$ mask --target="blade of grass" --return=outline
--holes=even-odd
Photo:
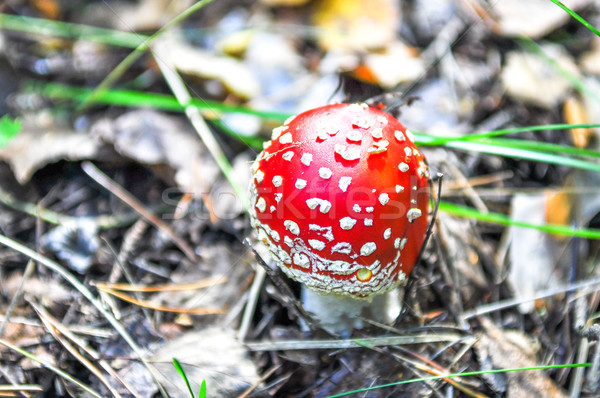
[[[554,164],[596,172],[600,172],[600,164],[597,163],[551,153],[539,151],[534,144],[529,146],[531,149],[523,147],[528,144],[521,144],[517,145],[503,139],[490,139],[467,141],[450,141],[443,145],[446,147],[466,151],[478,152],[482,153],[546,163]],[[429,146],[432,141],[423,136],[416,137],[415,142],[424,146]]]
[[[175,358],[173,358],[172,361],[174,366],[176,370],[180,375],[184,381],[191,397],[194,398],[194,394],[189,381],[185,372],[182,366],[179,361]]]
[[[545,224],[541,225],[528,223],[514,220],[504,214],[491,212],[487,213],[483,213],[473,208],[468,207],[446,202],[440,202],[439,206],[439,210],[455,216],[467,218],[472,218],[480,221],[508,226],[513,226],[536,229],[547,233],[561,235],[591,239],[600,239],[600,229],[576,228],[566,226],[551,224]]]
[[[193,106],[191,96],[180,76],[171,65],[167,64],[163,58],[157,56],[155,59],[164,77],[180,105],[185,108],[186,115],[202,141],[217,164],[219,168],[234,190],[236,194],[242,201],[247,211],[249,211],[249,199],[246,189],[239,184],[235,178],[232,166],[219,145],[219,144],[207,125],[197,107]]]
[[[122,61],[111,72],[83,101],[79,106],[79,110],[86,109],[95,99],[99,93],[111,87],[133,64],[136,61],[149,49],[152,42],[166,31],[176,26],[194,13],[213,1],[214,0],[200,0],[175,17],[168,23],[141,43]]]
[[[95,102],[109,105],[133,107],[150,107],[158,109],[183,112],[185,108],[173,96],[160,93],[153,93],[130,90],[111,89],[97,94]],[[192,98],[189,103],[209,114],[221,113],[237,113],[257,116],[264,119],[276,121],[283,121],[292,114],[272,111],[261,111],[242,106],[225,104],[221,102],[201,99]],[[56,83],[46,83],[31,81],[24,89],[52,99],[67,99],[81,102],[92,93],[93,89]]]
[[[122,47],[135,48],[148,39],[148,36],[140,34],[73,23],[16,15],[11,15],[0,13],[0,29],[31,33],[47,36],[54,36],[80,40],[85,40]]]
[[[600,37],[600,31],[584,19],[574,11],[569,8],[560,1],[558,0],[549,0],[565,11],[575,19],[596,35]]]
[[[337,398],[346,397],[350,395],[367,392],[378,389],[419,382],[430,380],[438,380],[451,377],[456,377],[479,376],[489,374],[494,374],[512,372],[538,370],[546,370],[570,368],[590,367],[591,363],[577,363],[575,364],[569,364],[551,365],[517,368],[496,369],[483,371],[476,371],[434,376],[417,378],[365,388],[328,396],[325,398]]]
[[[0,120],[0,148],[6,146],[20,131],[22,126],[21,122],[17,119],[11,119],[8,115],[4,115]]]
[[[412,132],[416,136],[427,136],[428,141],[427,142],[428,145],[442,145],[450,141],[467,141],[484,138],[489,138],[526,132],[533,132],[551,130],[564,130],[578,128],[600,128],[600,124],[563,124],[538,125],[494,130],[455,137],[433,137],[423,133]]]

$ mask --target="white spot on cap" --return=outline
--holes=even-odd
[[[319,209],[321,213],[328,213],[331,208],[332,207],[331,202],[318,198],[311,198],[306,200],[307,205],[309,208],[314,210],[318,206],[320,206]]]
[[[401,248],[400,247],[401,238],[396,238],[394,241],[394,247],[397,249]]]
[[[296,116],[294,115],[289,117],[284,121],[284,125],[288,125],[294,120]]]
[[[405,147],[404,150],[406,157],[410,157],[412,155],[412,151],[410,147]]]
[[[331,178],[332,174],[332,171],[328,168],[324,167],[320,167],[322,168],[319,168],[319,176],[324,179],[328,179]]]
[[[383,124],[384,126],[387,125],[388,121],[386,117],[384,116],[378,116],[377,118],[377,122]]]
[[[255,161],[253,162],[251,167],[253,172],[256,173],[258,171],[259,165],[258,161]]]
[[[256,203],[256,206],[261,213],[265,211],[266,209],[266,202],[264,198],[260,197],[259,197]]]
[[[344,192],[346,192],[351,182],[352,178],[353,177],[344,176],[342,177],[341,177],[338,184],[340,189]]]
[[[279,142],[282,144],[288,144],[293,142],[292,134],[288,132],[288,133],[283,134],[280,138],[279,136]]]
[[[301,163],[302,163],[307,166],[309,166],[313,159],[313,155],[309,153],[304,153],[301,158]]]
[[[356,130],[350,130],[346,135],[346,139],[350,141],[359,142],[362,140],[362,134],[360,131]]]
[[[375,252],[376,248],[377,248],[375,243],[373,242],[367,242],[362,246],[360,250],[360,254],[364,256],[367,256]]]
[[[372,143],[372,145],[367,151],[371,154],[381,153],[387,151],[389,145],[389,141],[385,140],[381,140],[383,141],[377,141]]]
[[[278,204],[281,201],[283,194],[281,193],[275,193],[275,199]]]
[[[409,165],[406,163],[402,162],[398,165],[398,169],[403,172],[407,172],[409,169]]]
[[[284,235],[284,240],[285,244],[289,246],[290,247],[292,247],[294,245],[293,241],[290,237],[286,235],[285,237]]]
[[[401,131],[397,130],[395,130],[394,133],[395,138],[399,141],[402,142],[406,139],[404,135]]]
[[[278,187],[282,185],[282,177],[278,175],[277,175],[273,177],[272,182],[275,187]]]
[[[416,208],[411,208],[413,209],[408,210],[407,215],[408,221],[411,222],[418,218],[422,215],[422,211],[420,209]]]
[[[341,219],[340,220],[340,227],[344,230],[348,230],[352,229],[357,222],[357,220],[350,217],[345,217]]]
[[[383,193],[379,195],[378,199],[381,204],[384,205],[388,203],[390,199],[388,194],[387,193]]]
[[[293,263],[303,268],[308,268],[310,264],[310,260],[308,256],[304,254],[300,253],[295,253],[293,256]]]
[[[258,183],[261,183],[264,179],[264,172],[261,170],[257,170],[254,177]]]
[[[404,187],[400,185],[396,185],[396,188],[395,186],[396,193],[400,193],[404,191]]]
[[[295,235],[299,235],[300,233],[300,229],[297,223],[293,221],[289,220],[285,220],[284,223],[284,227],[288,230],[293,234]]]
[[[332,206],[330,201],[325,200],[320,200],[320,205],[319,209],[321,213],[328,213]]]
[[[412,142],[414,142],[415,137],[414,136],[412,132],[411,132],[407,129],[405,133],[407,138]]]
[[[270,140],[268,141],[266,141],[262,143],[262,145],[263,149],[267,149],[268,148],[272,145],[272,141]]]
[[[371,127],[373,123],[370,119],[366,117],[357,116],[352,119],[352,125],[362,128],[367,129]]]
[[[294,155],[294,152],[290,151],[286,152],[282,155],[282,157],[283,159],[290,162]]]
[[[384,239],[388,240],[391,236],[392,231],[391,228],[387,228],[384,232],[383,235]]]
[[[374,207],[370,206],[368,207],[366,207],[366,211],[369,213],[372,213],[374,211]]]
[[[311,198],[306,200],[307,205],[310,209],[314,210],[319,204],[320,199],[316,198]]]
[[[273,205],[271,205],[269,209],[270,212],[272,213],[276,211],[276,207]]]
[[[371,130],[371,134],[374,139],[381,139],[383,136],[383,129],[381,128],[373,128],[375,129]]]
[[[351,147],[340,144],[335,144],[334,149],[335,153],[339,154],[342,158],[349,161],[356,160],[360,158],[360,147]]]
[[[371,218],[365,218],[364,221],[364,225],[367,226],[372,226],[373,224],[373,219]]]
[[[283,125],[285,126],[280,126],[272,130],[272,134],[271,139],[274,140],[278,139],[284,131],[288,129],[288,126]]]
[[[316,250],[320,250],[319,251],[324,249],[326,244],[324,244],[326,243],[319,240],[313,239],[309,239],[308,242],[311,247]]]
[[[337,126],[331,125],[324,125],[317,128],[317,138],[324,140],[328,138],[337,134],[338,130]]]
[[[368,107],[368,105],[364,103],[353,103],[348,106],[348,108],[349,110],[357,112],[361,112],[367,109]]]
[[[275,242],[279,242],[280,240],[280,234],[276,231],[271,229],[270,234],[272,238]]]
[[[303,179],[298,178],[295,183],[295,187],[298,189],[302,189],[306,187],[307,183],[307,181]]]
[[[347,255],[352,253],[352,247],[350,243],[346,242],[339,242],[332,247],[331,252],[333,253],[338,252],[343,254],[347,254]]]
[[[333,241],[334,239],[332,228],[331,226],[323,227],[316,224],[309,224],[309,230],[318,232],[325,238],[329,241]]]

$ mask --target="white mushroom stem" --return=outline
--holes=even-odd
[[[303,286],[301,296],[303,308],[311,314],[316,322],[327,331],[347,337],[353,329],[361,329],[364,325],[363,319],[368,319],[385,324],[389,324],[394,321],[400,312],[401,308],[397,289],[387,293],[374,296],[370,299],[356,299],[351,297],[334,295],[324,295],[316,292]]]

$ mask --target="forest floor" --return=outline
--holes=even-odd
[[[0,396],[43,396],[190,397],[185,381],[172,362],[178,359],[196,397],[204,380],[208,397],[599,397],[600,331],[597,322],[600,297],[600,190],[600,32],[600,2],[592,0],[564,0],[565,10],[552,0],[306,0],[122,1],[10,0],[0,3]],[[442,183],[432,237],[399,295],[400,315],[390,326],[367,321],[364,328],[341,337],[307,327],[295,310],[301,289],[268,261],[269,277],[253,252],[265,253],[252,232],[244,204],[253,161],[274,129],[293,114],[328,103],[368,101],[378,97],[415,135],[415,141],[428,160],[436,189]],[[193,107],[185,113],[185,95],[191,95]]]

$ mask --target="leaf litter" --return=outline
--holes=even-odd
[[[185,385],[172,366],[173,356],[180,360],[196,392],[206,379],[208,396],[326,396],[432,374],[588,362],[598,368],[598,340],[592,337],[600,298],[594,285],[569,290],[562,287],[597,279],[598,243],[440,215],[430,244],[404,291],[404,314],[392,325],[374,324],[344,340],[300,328],[302,314],[290,311],[298,286],[280,277],[291,289],[261,278],[254,255],[242,243],[249,232],[244,206],[182,114],[120,105],[95,105],[80,113],[72,101],[48,99],[28,88],[27,79],[95,88],[127,53],[115,45],[1,29],[0,34],[0,78],[6,97],[0,108],[21,125],[17,134],[0,147],[0,230],[2,235],[37,249],[44,263],[55,260],[61,268],[33,267],[31,275],[23,275],[28,256],[3,244],[0,248],[0,312],[4,339],[88,384],[101,396],[187,396]],[[211,3],[152,44],[157,57],[180,73],[193,96],[261,110],[294,113],[332,101],[362,101],[386,93],[404,93],[387,97],[395,108],[405,126],[437,136],[462,136],[491,129],[566,122],[595,124],[598,113],[598,39],[551,2],[416,0],[412,2],[317,1],[264,0],[251,6],[242,1],[232,0]],[[597,175],[559,166],[441,148],[424,148],[433,173],[444,172],[443,199],[488,211],[508,213],[525,222],[598,227]],[[594,373],[582,368],[493,374],[398,385],[370,391],[367,396],[597,396]],[[107,4],[53,1],[13,3],[0,12],[152,33],[186,7],[159,0]],[[236,117],[215,111],[208,115],[211,130],[232,167],[237,184],[245,187],[256,152],[222,131],[222,126],[247,136],[268,137],[274,121],[255,117]],[[2,344],[2,384],[35,384],[55,395],[80,395],[81,387]],[[119,88],[155,93],[170,93],[155,59],[147,54],[120,77]],[[584,139],[560,132],[521,133],[518,138],[597,149],[597,129],[589,128]],[[57,275],[69,275],[100,298],[119,328],[78,290]],[[593,23],[599,20],[600,7],[589,0],[563,2]],[[71,331],[101,356],[103,377],[93,376],[100,360],[89,350],[72,351],[66,332]],[[99,186],[86,170],[90,161],[115,184]],[[105,286],[142,286],[121,300]],[[513,37],[521,35],[536,40],[545,57]],[[500,301],[511,303],[482,317],[476,310]],[[561,292],[550,299],[530,301],[531,297],[552,287]],[[202,281],[220,282],[200,289],[171,289],[167,286],[199,286]],[[142,350],[136,352],[122,336],[126,332]],[[225,312],[192,315],[210,308]],[[245,324],[241,340],[235,331]]]

